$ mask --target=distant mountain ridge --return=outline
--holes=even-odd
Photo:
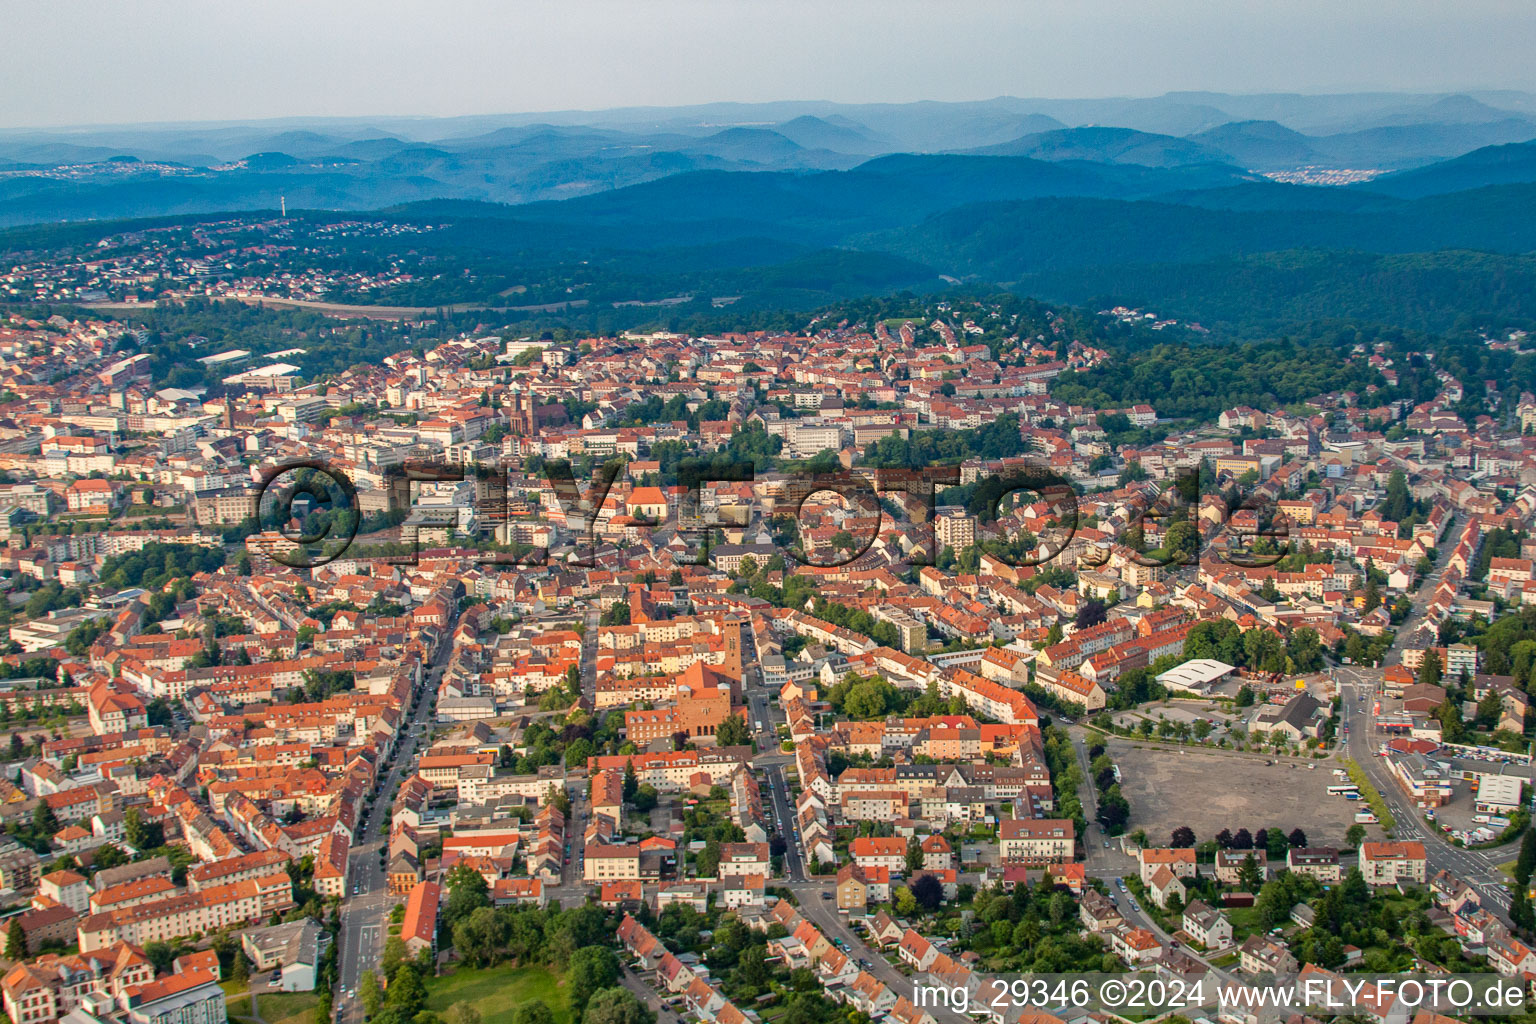
[[[1082,161],[1162,167],[1180,166],[1205,163],[1233,163],[1230,154],[1193,140],[1130,129],[1102,126],[1059,129],[1027,135],[1008,143],[970,150],[971,154],[1018,156],[1051,161]]]
[[[1253,96],[1190,93],[1143,99],[1024,100],[848,106],[794,103],[432,120],[392,119],[0,134],[0,227],[261,211],[373,211],[372,216],[434,224],[423,246],[485,261],[514,281],[523,267],[600,266],[637,290],[723,289],[747,304],[812,303],[865,290],[945,287],[947,282],[1030,290],[1079,302],[1102,296],[1236,320],[1241,281],[1278,319],[1337,305],[1341,315],[1401,316],[1404,322],[1444,326],[1453,315],[1536,307],[1510,292],[1536,279],[1536,98],[1527,94]],[[1371,180],[1341,188],[1283,183],[1279,172],[1316,167],[1381,172]],[[0,237],[0,246],[25,247],[51,230],[41,226]]]
[[[453,198],[518,203],[577,197],[693,171],[845,171],[870,158],[902,153],[958,153],[1162,168],[1216,164],[1269,174],[1308,166],[1389,172],[1421,167],[1487,146],[1536,140],[1536,94],[1504,92],[1448,94],[1231,95],[1215,93],[1174,93],[1159,97],[1064,100],[1011,98],[956,103],[854,104],[795,102],[444,118],[293,119],[270,122],[0,132],[0,162],[14,177],[0,183],[0,224],[76,216],[119,217],[148,212],[180,212],[274,205],[291,191],[296,201],[363,210],[405,199]],[[25,175],[69,165],[75,185],[61,190]],[[131,174],[104,165],[118,155],[139,158],[145,165]]]

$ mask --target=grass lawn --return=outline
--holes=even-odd
[[[311,992],[261,994],[256,997],[257,1010],[266,1024],[313,1024],[315,1007],[319,1004],[319,997]]]
[[[1225,910],[1226,915],[1233,926],[1234,940],[1238,944],[1251,935],[1263,930],[1256,910],[1252,907],[1232,907]]]
[[[448,976],[429,979],[427,1009],[442,1013],[455,1003],[468,1002],[479,1011],[483,1024],[508,1024],[519,1005],[536,999],[543,1001],[552,1011],[557,1024],[571,1024],[565,989],[551,970],[543,967],[517,968],[502,966],[482,969],[458,968]]]
[[[251,1019],[251,1007],[249,994],[226,997],[226,1009],[228,1018],[232,1021],[245,1020]]]

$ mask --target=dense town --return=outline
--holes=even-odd
[[[1530,696],[1536,689],[1536,398],[1477,381],[1488,407],[1464,416],[1468,383],[1432,366],[1433,398],[1382,402],[1410,357],[1382,341],[1346,353],[1368,387],[1175,422],[1153,403],[1079,405],[1055,383],[1118,358],[1059,315],[1035,324],[983,302],[934,302],[920,319],[813,319],[803,331],[542,338],[472,330],[338,372],[308,377],[288,349],[182,340],[216,386],[166,387],[127,312],[0,321],[0,558],[8,642],[0,659],[0,728],[10,749],[0,793],[4,1010],[14,1024],[309,1024],[313,1021],[469,1024],[511,999],[517,1024],[956,1022],[967,1014],[920,998],[921,981],[972,994],[972,1020],[1079,1020],[1087,1011],[1049,1002],[1000,1008],[984,997],[996,974],[1136,971],[1185,980],[1368,972],[1489,973],[1532,984]],[[24,298],[122,298],[127,276],[164,281],[154,254],[85,275],[20,267],[7,281]],[[1384,994],[1363,1015],[1384,1024],[1413,1016]],[[1157,319],[1118,308],[1106,320]]]

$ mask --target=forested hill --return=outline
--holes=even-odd
[[[630,304],[733,302],[744,310],[804,310],[858,295],[1000,286],[1050,299],[1099,306],[1123,304],[1202,323],[1221,337],[1252,336],[1320,317],[1443,331],[1464,323],[1536,319],[1536,160],[1521,146],[1502,146],[1346,188],[1273,182],[1232,164],[1194,161],[1200,150],[1157,148],[1163,167],[1117,161],[1151,143],[1113,134],[1100,142],[1105,160],[1051,159],[1070,139],[1025,149],[1038,155],[885,155],[847,169],[762,171],[695,170],[572,199],[511,205],[453,199],[391,205],[369,217],[416,233],[406,244],[390,232],[329,232],[336,213],[290,211],[289,230],[312,233],[296,251],[344,271],[390,266],[407,256],[414,272],[351,294],[341,285],[326,293],[334,301],[419,307],[468,304],[535,306],[573,301],[590,310]],[[144,225],[67,225],[16,229],[0,237],[0,250],[19,256],[54,250],[87,250],[98,239]]]

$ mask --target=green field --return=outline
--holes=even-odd
[[[266,1024],[313,1024],[315,1007],[319,1004],[319,997],[312,992],[297,992],[291,993],[259,994],[256,998],[257,1011]]]
[[[1234,942],[1240,945],[1248,936],[1263,930],[1256,910],[1251,907],[1229,907],[1224,910],[1233,927]]]
[[[249,994],[242,995],[226,997],[226,1013],[229,1020],[234,1021],[241,1021],[252,1020]]]
[[[553,1012],[557,1024],[570,1024],[570,1015],[564,988],[555,975],[546,967],[495,967],[482,969],[459,968],[447,976],[429,979],[427,1009],[442,1013],[455,1003],[466,1002],[478,1009],[484,1024],[509,1024],[518,1006],[535,999],[543,1001]]]

